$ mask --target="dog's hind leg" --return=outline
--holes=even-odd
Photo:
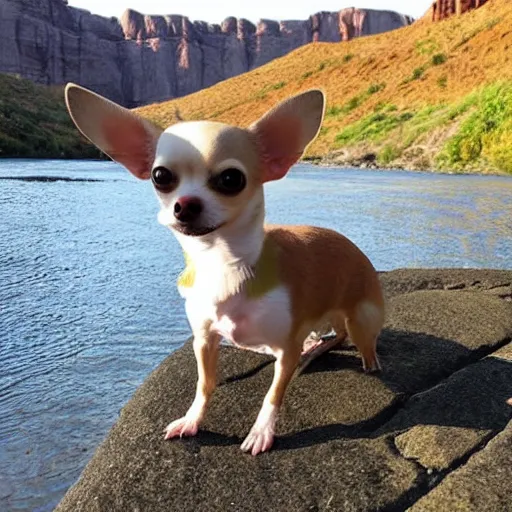
[[[298,368],[297,369],[297,374],[302,373],[311,362],[323,354],[333,349],[343,347],[347,337],[347,333],[345,327],[345,315],[340,311],[332,314],[329,319],[329,325],[335,331],[335,335],[320,336],[306,339]]]
[[[362,356],[364,372],[373,372],[381,369],[376,350],[377,338],[380,332],[383,321],[383,314],[381,309],[369,302],[360,304],[352,311],[348,314],[345,323],[348,334],[351,341],[358,349]]]

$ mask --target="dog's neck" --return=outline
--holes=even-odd
[[[262,197],[260,202],[255,205],[251,205],[233,222],[220,228],[211,234],[200,237],[189,237],[176,232],[175,234],[195,272],[195,280],[194,289],[200,289],[203,293],[212,294],[216,300],[222,301],[239,292],[245,282],[254,276],[253,269],[260,256],[263,246],[265,237],[264,224],[264,202]]]

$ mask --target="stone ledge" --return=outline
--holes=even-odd
[[[170,356],[152,373],[121,412],[120,418],[77,482],[55,510],[60,511],[189,511],[261,510],[290,511],[323,510],[363,511],[374,510],[403,510],[415,503],[426,503],[463,470],[456,465],[473,453],[467,465],[479,454],[477,449],[506,425],[512,408],[504,402],[512,393],[511,339],[512,335],[512,304],[501,297],[502,289],[512,284],[512,271],[434,270],[403,270],[381,274],[389,303],[388,320],[378,346],[385,371],[377,375],[362,374],[360,357],[352,348],[323,355],[291,383],[278,424],[278,437],[272,451],[254,458],[239,451],[239,446],[255,418],[272,377],[270,358],[228,348],[221,349],[218,386],[204,425],[196,438],[163,442],[162,429],[172,419],[184,413],[194,396],[196,374],[195,363],[190,343]],[[485,497],[485,475],[482,471],[480,493]],[[488,487],[497,496],[497,478]],[[438,503],[428,510],[448,510]],[[463,473],[464,486],[472,484]]]
[[[512,498],[510,492],[510,476],[512,465],[512,422],[510,422],[504,430],[488,443],[484,449],[470,458],[466,464],[446,477],[437,487],[411,507],[411,512],[432,512],[461,510],[471,512],[491,511],[496,512],[509,512],[512,507]]]

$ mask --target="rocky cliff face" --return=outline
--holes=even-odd
[[[262,65],[312,41],[339,41],[396,29],[414,21],[409,17],[388,11],[363,10],[352,8],[334,12],[320,12],[303,21],[282,21],[262,20],[256,25],[244,19],[228,18],[220,25],[191,20],[181,15],[150,16],[128,9],[119,20],[100,17],[83,10],[69,7],[66,0],[0,0],[0,72],[16,73],[42,84],[62,84],[72,80],[126,106],[132,107],[186,95]]]
[[[468,11],[480,7],[488,1],[486,0],[437,0],[433,2],[433,21],[440,21],[456,14],[462,14]]]

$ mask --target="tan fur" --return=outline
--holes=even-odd
[[[345,317],[357,317],[357,306],[368,301],[383,309],[383,300],[379,281],[373,265],[357,246],[344,236],[330,229],[306,226],[269,226],[265,227],[267,236],[274,240],[280,249],[279,257],[283,279],[292,290],[293,315],[296,333],[304,322],[316,323],[328,312],[342,311]]]
[[[327,320],[335,329],[338,337],[343,338],[346,332],[362,354],[364,369],[375,370],[379,368],[376,352],[376,342],[384,320],[384,301],[378,276],[372,264],[357,246],[344,236],[330,229],[306,226],[275,226],[265,225],[266,235],[272,239],[279,248],[280,271],[283,280],[291,290],[293,325],[288,350],[295,355],[292,364],[297,365],[304,340],[304,335]],[[280,404],[283,398],[281,394],[282,388],[276,388],[276,392],[272,397],[272,403]]]

